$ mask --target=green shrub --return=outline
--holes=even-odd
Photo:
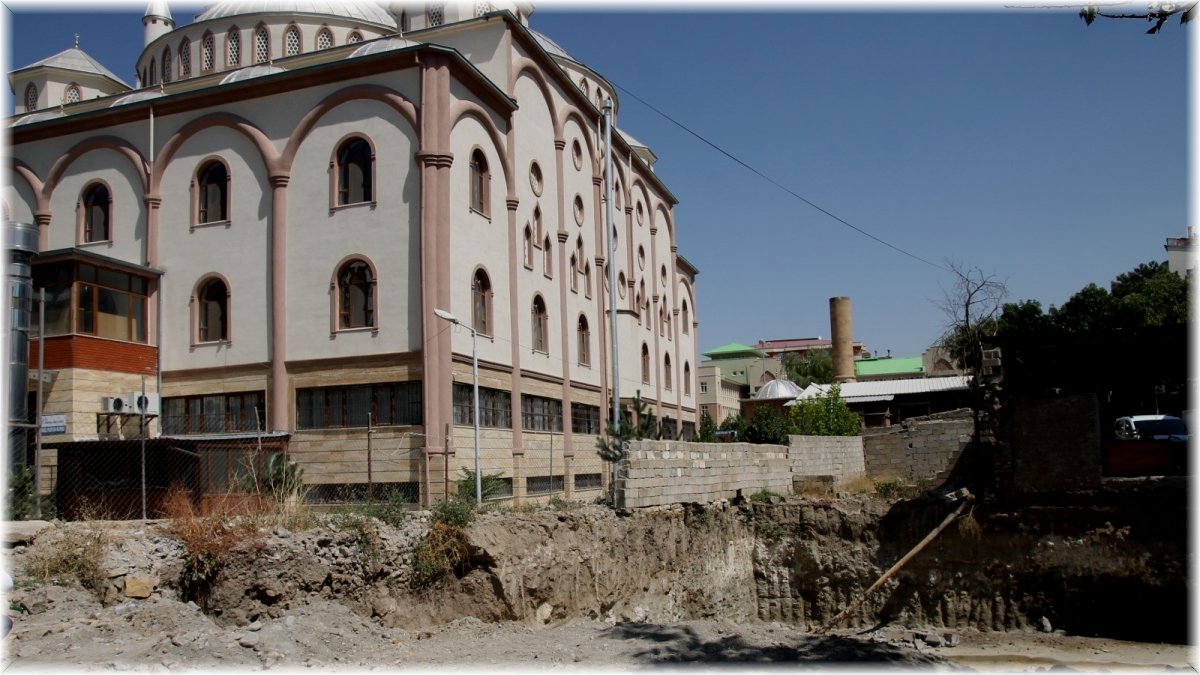
[[[791,427],[790,421],[787,414],[780,408],[768,405],[756,409],[750,421],[746,426],[744,438],[746,442],[760,444],[779,444],[786,445],[788,441],[787,437]]]
[[[769,503],[774,498],[783,498],[779,494],[769,490],[764,489],[754,493],[750,497],[751,502],[763,503]]]
[[[828,436],[857,436],[862,434],[862,426],[859,416],[849,409],[840,397],[840,386],[834,383],[826,396],[799,400],[792,408],[791,414],[792,432],[799,435]]]
[[[442,523],[452,527],[465,528],[473,521],[476,511],[473,501],[467,501],[456,498],[435,503],[431,510],[433,524]]]
[[[34,467],[26,465],[9,474],[8,485],[8,517],[12,520],[27,520],[39,517],[46,519],[53,519],[56,515],[54,502],[47,497],[38,494],[36,488]],[[40,517],[38,511],[39,501],[41,508]]]
[[[502,471],[494,474],[483,473],[480,480],[481,499],[485,502],[504,493],[507,487],[506,481],[502,476]],[[456,482],[456,498],[463,501],[474,503],[476,498],[475,481],[475,472],[465,467],[461,469],[462,475]]]

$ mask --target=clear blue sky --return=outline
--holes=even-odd
[[[1088,28],[1073,10],[962,9],[953,7],[924,11],[845,10],[836,12],[784,5],[726,14],[709,5],[641,11],[540,4],[530,23],[619,88],[619,125],[658,154],[656,170],[680,201],[676,209],[679,251],[699,268],[697,309],[701,352],[732,341],[829,335],[828,298],[851,296],[855,337],[878,355],[916,356],[938,339],[946,321],[937,305],[954,279],[947,273],[863,236],[746,169],[636,100],[635,95],[763,174],[855,226],[934,264],[957,260],[1007,281],[1010,299],[1059,304],[1091,281],[1105,286],[1118,274],[1150,260],[1165,260],[1164,238],[1186,235],[1188,222],[1188,38],[1200,25],[1171,22],[1156,36],[1146,35],[1143,21],[1101,19]],[[32,13],[33,4],[7,2],[9,69],[26,65],[69,47],[78,32],[82,48],[130,83],[141,44],[143,4],[60,7],[56,13]],[[171,4],[177,23],[189,22],[201,4]]]

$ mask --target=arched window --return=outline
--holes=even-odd
[[[543,272],[546,277],[552,277],[553,272],[552,261],[552,248],[550,236],[548,235],[544,238],[543,245]]]
[[[190,48],[191,50],[190,40],[184,38],[181,43],[178,52],[178,58],[180,79],[191,78],[191,71]]]
[[[215,39],[211,32],[206,32],[202,38],[200,65],[201,72],[205,72],[212,71],[215,66]]]
[[[153,85],[157,83],[156,62],[154,58],[151,58],[149,65],[148,85]]]
[[[578,260],[576,254],[572,253],[570,260],[569,270],[570,278],[570,285],[572,292],[578,292]]]
[[[198,200],[197,223],[205,223],[229,221],[228,200],[229,174],[223,162],[213,160],[203,166],[197,175]]]
[[[470,208],[484,215],[488,215],[488,188],[490,180],[486,158],[481,150],[477,149],[471,154],[470,171]]]
[[[71,84],[66,88],[64,95],[64,103],[69,104],[79,102],[81,99],[80,89],[77,85]]]
[[[684,396],[691,396],[691,371],[689,362],[685,361],[683,372],[683,380]]]
[[[108,241],[111,236],[110,228],[111,218],[111,196],[107,187],[102,184],[95,184],[87,188],[83,200],[83,242],[87,243],[91,242]]]
[[[339,271],[337,279],[339,307],[339,328],[344,329],[375,327],[374,310],[375,306],[374,293],[375,282],[370,267],[363,260],[353,260],[343,265]]]
[[[353,137],[343,142],[339,147],[337,155],[337,205],[343,205],[373,201],[373,179],[372,175],[373,163],[371,147],[367,141],[360,137]]]
[[[643,343],[641,347],[641,369],[642,381],[645,385],[650,383],[650,356],[648,347],[646,343]]]
[[[445,3],[441,2],[436,3],[431,3],[428,7],[428,25],[431,27],[439,26],[443,24],[445,20]]]
[[[173,76],[171,52],[170,46],[164,48],[162,55],[162,79],[164,83],[171,83]]]
[[[592,282],[590,262],[585,262],[583,269],[583,276],[585,295],[587,298],[591,298],[592,294]]]
[[[242,54],[240,39],[240,31],[236,26],[227,32],[226,39],[226,66],[233,68],[240,67]]]
[[[531,227],[527,224],[524,231],[523,243],[524,251],[524,264],[526,268],[531,269],[533,268],[533,235]]]
[[[229,337],[228,304],[229,300],[229,293],[226,285],[222,280],[213,278],[202,284],[197,294],[198,309],[197,320],[197,342],[208,342],[227,341]]]
[[[671,391],[672,387],[672,372],[670,355],[666,354],[664,360],[664,365],[663,382],[665,390]]]
[[[492,289],[488,275],[481,269],[476,271],[472,283],[472,325],[476,332],[485,335],[491,335],[491,307]]]
[[[36,110],[38,107],[38,89],[32,82],[26,86],[24,97],[26,111]]]
[[[333,33],[327,28],[322,28],[318,33],[316,39],[316,50],[322,50],[332,48],[334,45]]]
[[[681,304],[681,329],[683,334],[689,334],[690,328],[690,322],[688,306],[686,300],[683,300]]]
[[[357,31],[352,31],[349,35],[347,39],[347,44],[354,44],[362,42],[363,38],[361,34]]]
[[[270,38],[268,29],[265,25],[261,25],[255,30],[254,39],[254,63],[265,63],[269,61],[270,57]]]
[[[532,304],[531,317],[531,324],[533,339],[533,350],[548,353],[548,319],[545,304],[540,295],[535,297]]]
[[[475,4],[475,9],[474,16],[477,17],[483,16],[489,12],[493,11],[492,3],[487,1],[477,1]]]
[[[300,54],[301,50],[301,38],[299,29],[294,25],[290,25],[286,30],[284,36],[284,56],[294,56]]]
[[[578,357],[580,365],[590,365],[590,335],[588,322],[585,316],[580,315],[577,326],[578,352]]]
[[[399,25],[402,34],[408,32],[411,26],[410,17],[407,11],[402,11],[401,13]]]

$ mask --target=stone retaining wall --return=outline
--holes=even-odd
[[[843,484],[865,474],[864,444],[862,436],[812,436],[790,435],[788,453],[793,478],[800,479],[830,476],[835,484]]]
[[[872,478],[916,479],[934,479],[944,475],[954,464],[971,439],[974,429],[970,409],[962,409],[945,413],[907,419],[897,426],[867,429],[863,437],[865,468],[867,475]]]
[[[748,496],[763,489],[783,495],[792,493],[792,474],[788,447],[780,445],[762,445],[743,443],[700,443],[643,440],[632,443],[616,486],[616,505],[621,508],[663,506],[681,503],[708,503]]]

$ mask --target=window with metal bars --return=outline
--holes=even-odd
[[[292,56],[300,54],[301,48],[301,39],[299,29],[294,25],[289,27],[285,33],[285,39],[284,43],[285,51],[285,56]]]
[[[180,78],[191,78],[190,40],[184,39],[179,47],[178,60],[179,64]]]
[[[572,402],[571,407],[572,432],[582,434],[601,434],[600,407],[576,402]]]
[[[35,84],[29,83],[25,90],[25,106],[27,111],[36,110],[38,106],[38,89]]]
[[[227,32],[226,43],[226,58],[228,67],[238,67],[241,63],[240,32],[236,27]]]
[[[170,47],[165,47],[162,56],[162,79],[164,83],[170,83],[173,77],[171,52]]]
[[[490,428],[512,428],[511,393],[482,386],[479,389],[480,413],[480,426]],[[455,382],[453,385],[454,425],[474,426],[473,385],[469,383]]]
[[[367,384],[362,385],[297,389],[296,415],[297,429],[360,428],[371,426],[391,426],[420,425],[423,419],[422,384],[420,380],[413,381]]]
[[[67,87],[64,96],[64,103],[69,104],[79,102],[81,97],[79,87],[73,84]]]
[[[430,27],[443,25],[445,18],[445,3],[431,3],[428,8],[428,13],[429,23]]]
[[[531,431],[546,431],[559,432],[563,431],[562,406],[562,401],[544,397],[523,394],[521,398],[522,414],[522,428]]]
[[[255,63],[265,63],[269,61],[270,53],[270,39],[268,30],[266,26],[260,26],[255,32]]]
[[[211,434],[216,433],[252,432],[266,428],[264,392],[259,391],[163,398],[160,420],[163,435]]]
[[[332,48],[334,45],[332,32],[328,28],[324,28],[317,34],[316,43],[316,50],[322,50]]]
[[[201,70],[205,72],[213,70],[215,66],[215,37],[210,33],[205,33],[202,39],[201,54]]]

